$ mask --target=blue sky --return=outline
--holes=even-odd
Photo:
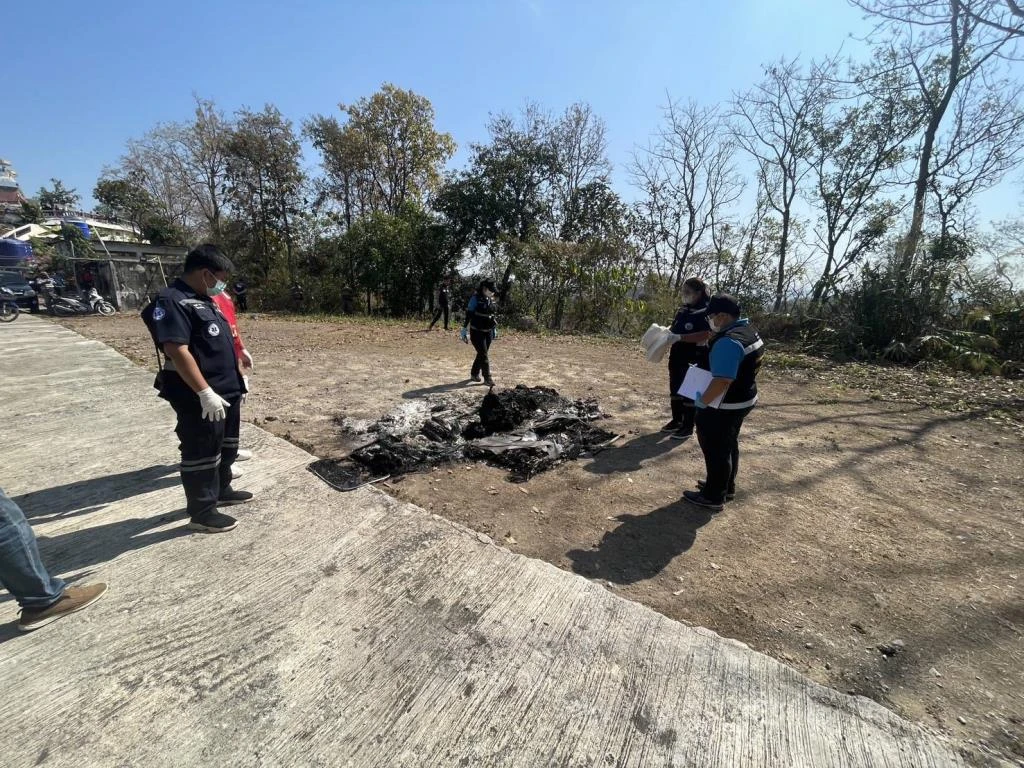
[[[461,162],[467,143],[484,139],[488,113],[517,109],[529,98],[557,111],[573,101],[587,101],[606,120],[617,188],[628,194],[625,166],[635,145],[644,143],[657,125],[665,95],[717,104],[758,79],[761,64],[784,56],[822,57],[842,47],[851,54],[864,49],[850,34],[862,35],[869,27],[845,0],[662,0],[563,2],[552,0],[443,0],[358,2],[234,0],[111,1],[50,0],[43,19],[36,3],[7,3],[3,40],[7,105],[0,123],[0,155],[14,162],[26,193],[32,194],[51,177],[59,177],[87,197],[104,166],[116,162],[128,138],[140,135],[157,122],[188,119],[194,93],[214,99],[225,110],[273,102],[296,123],[312,113],[334,111],[336,103],[371,94],[386,80],[428,96],[436,107],[438,127],[453,134],[461,149],[454,162]],[[1000,215],[1016,210],[1017,186],[1009,184],[985,198]]]

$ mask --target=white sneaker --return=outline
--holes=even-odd
[[[232,465],[231,469],[232,475],[232,479],[237,479],[243,476],[243,472],[233,465]]]
[[[251,459],[253,455],[252,451],[247,449],[239,449],[237,454],[236,461],[247,461]]]

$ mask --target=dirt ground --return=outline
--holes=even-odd
[[[1024,765],[1024,465],[1022,454],[1022,383],[960,378],[867,366],[836,366],[769,347],[761,403],[744,425],[739,494],[724,512],[713,516],[678,501],[704,472],[698,445],[669,441],[656,430],[667,418],[667,372],[646,362],[634,342],[508,333],[494,344],[491,358],[499,387],[522,383],[555,387],[567,397],[597,397],[610,419],[600,425],[623,435],[617,445],[587,460],[565,465],[522,484],[509,483],[504,472],[479,465],[445,468],[387,483],[385,490],[486,534],[510,549],[586,576],[667,616],[736,638],[837,689],[870,697],[912,719],[970,743],[978,755],[996,754]],[[410,398],[464,387],[473,353],[451,332],[424,333],[421,326],[360,321],[318,322],[246,315],[241,327],[256,364],[246,418],[324,458],[342,457],[352,447],[340,428],[342,418],[375,419]],[[68,319],[67,325],[153,367],[153,348],[138,317]],[[903,650],[887,657],[877,647],[900,640]]]

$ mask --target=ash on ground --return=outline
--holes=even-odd
[[[374,438],[370,442],[354,450],[346,461],[318,463],[317,473],[326,478],[341,478],[348,488],[386,475],[395,476],[468,460],[481,461],[507,469],[513,481],[524,481],[561,463],[594,454],[615,441],[616,435],[593,424],[605,417],[596,400],[567,400],[552,388],[519,386],[498,392],[491,390],[480,399],[479,390],[430,396],[407,403],[373,423],[344,421],[342,426],[350,435]]]

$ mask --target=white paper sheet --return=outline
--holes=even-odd
[[[676,394],[695,400],[698,392],[705,392],[713,379],[712,374],[706,370],[691,364],[686,374],[682,385]],[[708,405],[713,408],[718,408],[723,400],[724,392]]]

